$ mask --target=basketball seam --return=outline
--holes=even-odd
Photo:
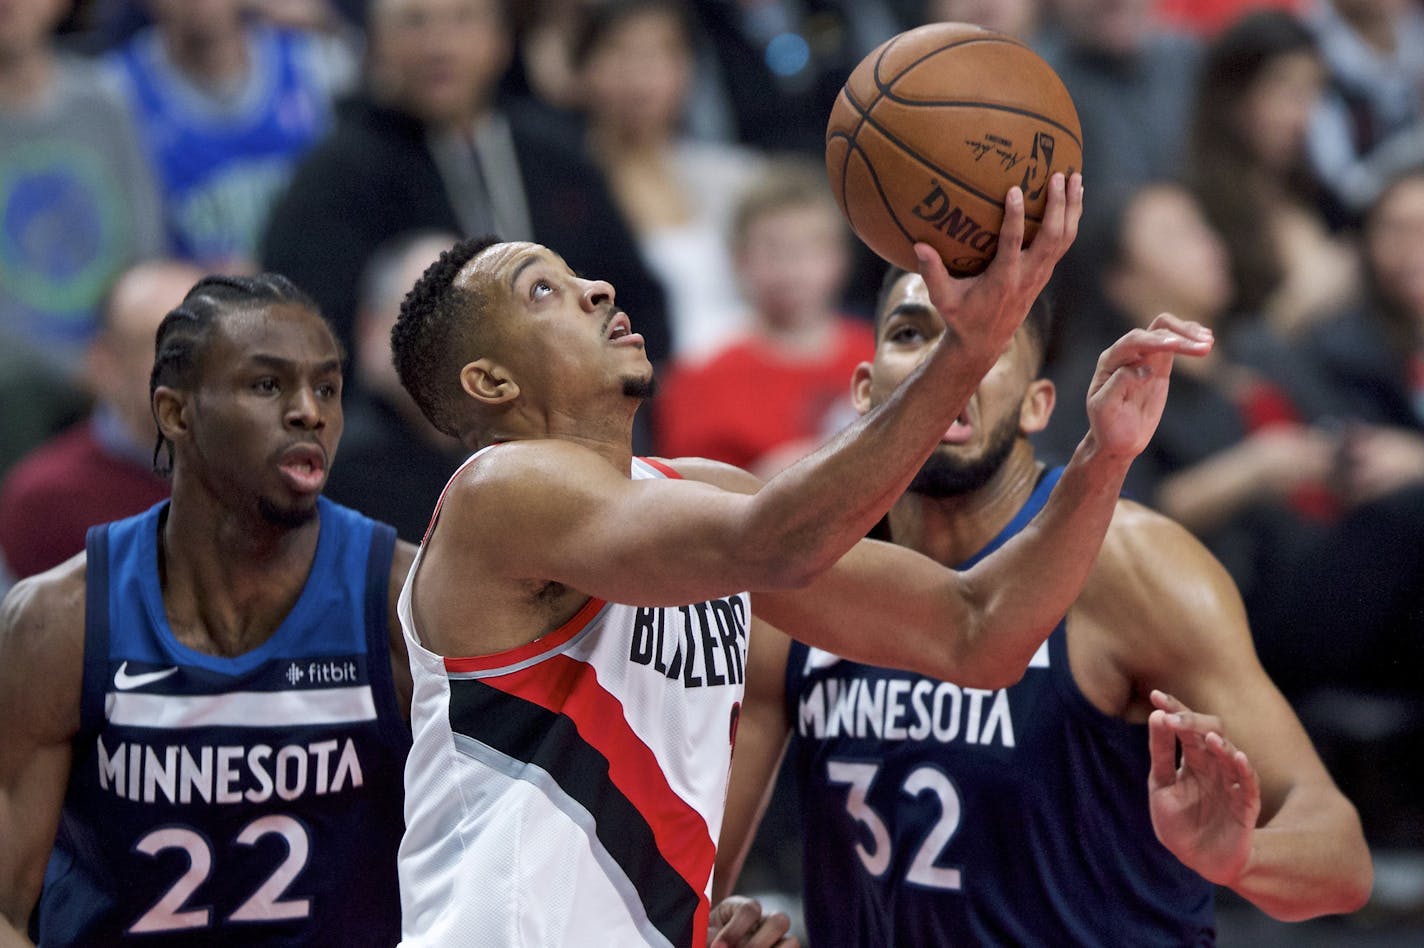
[[[880,75],[880,67],[885,57],[896,44],[893,40],[877,59],[872,75],[878,89],[884,94],[888,94],[890,88],[910,71],[930,58],[946,50],[965,45],[989,42],[1023,47],[1023,44],[1008,38],[993,36],[973,36],[953,42],[926,52],[919,58],[909,63],[894,76],[882,83]]]
[[[890,219],[901,233],[903,237],[913,245],[916,241],[900,221],[891,202],[880,183],[879,176],[874,166],[857,142],[851,142],[843,166],[843,178],[848,172],[849,159],[852,153],[860,153],[871,181]],[[846,202],[846,217],[850,218],[850,204]],[[850,220],[854,230],[854,219]]]
[[[1002,208],[1002,200],[996,200],[977,188],[938,167],[922,156],[905,142],[893,134],[867,111],[861,111],[862,120],[861,125],[868,124],[874,128],[889,142],[895,146],[903,153],[942,177],[964,191],[995,207]],[[1043,216],[1033,216],[1025,210],[1025,220],[1042,224]],[[858,142],[854,143],[859,150]]]
[[[1066,133],[1081,150],[1082,145],[1080,137],[1069,127],[1043,114],[1017,107],[973,100],[916,100],[898,96],[890,90],[885,90],[876,101],[877,106],[880,99],[887,99],[897,104],[914,107],[942,107],[975,108],[1021,115],[1039,120]]]

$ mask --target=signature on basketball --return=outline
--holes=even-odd
[[[970,150],[975,162],[982,160],[986,155],[994,155],[1002,169],[1006,171],[1011,170],[1024,159],[1022,154],[1015,149],[1011,141],[994,134],[985,134],[980,140],[966,139],[965,144]]]

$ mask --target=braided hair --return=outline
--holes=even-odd
[[[180,304],[165,316],[156,332],[154,361],[150,377],[150,403],[159,386],[190,390],[196,386],[201,374],[203,354],[212,337],[212,330],[220,317],[237,312],[281,304],[294,304],[319,314],[319,308],[312,298],[284,276],[272,272],[252,276],[210,275],[203,278],[190,289]],[[154,471],[166,475],[172,472],[173,446],[159,428],[153,458]],[[161,468],[158,456],[167,447],[167,466]]]
[[[480,237],[459,241],[429,266],[402,302],[399,316],[391,332],[392,355],[400,381],[427,419],[439,430],[454,437],[461,437],[460,410],[463,400],[458,371],[466,362],[479,323],[478,316],[486,301],[481,291],[454,286],[454,279],[466,264],[481,252],[499,242],[495,237]]]

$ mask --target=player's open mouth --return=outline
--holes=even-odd
[[[318,492],[324,487],[326,460],[324,454],[320,449],[312,445],[302,445],[291,448],[282,455],[279,468],[284,478],[293,489],[299,492],[310,493]]]
[[[631,323],[626,314],[620,311],[611,318],[605,331],[605,337],[611,342],[621,345],[635,345],[641,348],[644,341],[641,335],[632,331]]]
[[[941,443],[956,445],[965,443],[972,437],[974,429],[966,410],[949,427],[941,437]]]

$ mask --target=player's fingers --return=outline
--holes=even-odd
[[[716,914],[721,926],[715,933],[711,943],[716,948],[738,948],[747,944],[747,940],[757,929],[762,919],[762,908],[756,900],[737,898],[733,909],[728,910],[728,902],[720,903]]]
[[[1066,245],[1071,245],[1076,238],[1082,215],[1085,190],[1081,173],[1075,173],[1068,180],[1066,193],[1067,203],[1065,222],[1065,231]]]
[[[1159,689],[1152,689],[1149,694],[1150,701],[1157,708],[1169,712],[1173,712],[1187,708],[1181,701],[1174,696]]]
[[[1163,312],[1156,316],[1148,328],[1153,329],[1167,329],[1187,337],[1203,341],[1211,341],[1214,337],[1214,333],[1210,328],[1195,321],[1183,319],[1167,312]]]
[[[1168,723],[1174,731],[1180,735],[1190,733],[1204,736],[1208,733],[1215,732],[1219,735],[1224,731],[1221,719],[1217,716],[1193,711],[1188,708],[1184,708],[1171,714],[1168,718]]]
[[[1022,253],[1022,247],[1025,231],[1025,213],[1024,196],[1021,188],[1014,186],[1009,189],[1004,201],[1004,217],[994,261],[991,265],[1001,270],[1017,263]]]
[[[1036,262],[1052,265],[1065,252],[1072,239],[1069,233],[1067,185],[1063,173],[1054,173],[1048,181],[1048,193],[1044,213],[1031,247],[1028,252]]]
[[[918,270],[925,283],[931,302],[941,314],[957,304],[958,295],[955,290],[953,281],[938,252],[931,245],[918,241],[913,247],[918,263]]]
[[[1152,712],[1148,718],[1150,766],[1148,782],[1150,791],[1172,784],[1175,780],[1176,764],[1176,736],[1166,722],[1167,712],[1159,709]]]
[[[788,934],[790,927],[789,917],[783,913],[773,913],[763,919],[751,938],[744,943],[745,948],[780,948],[784,943],[784,937]]]

